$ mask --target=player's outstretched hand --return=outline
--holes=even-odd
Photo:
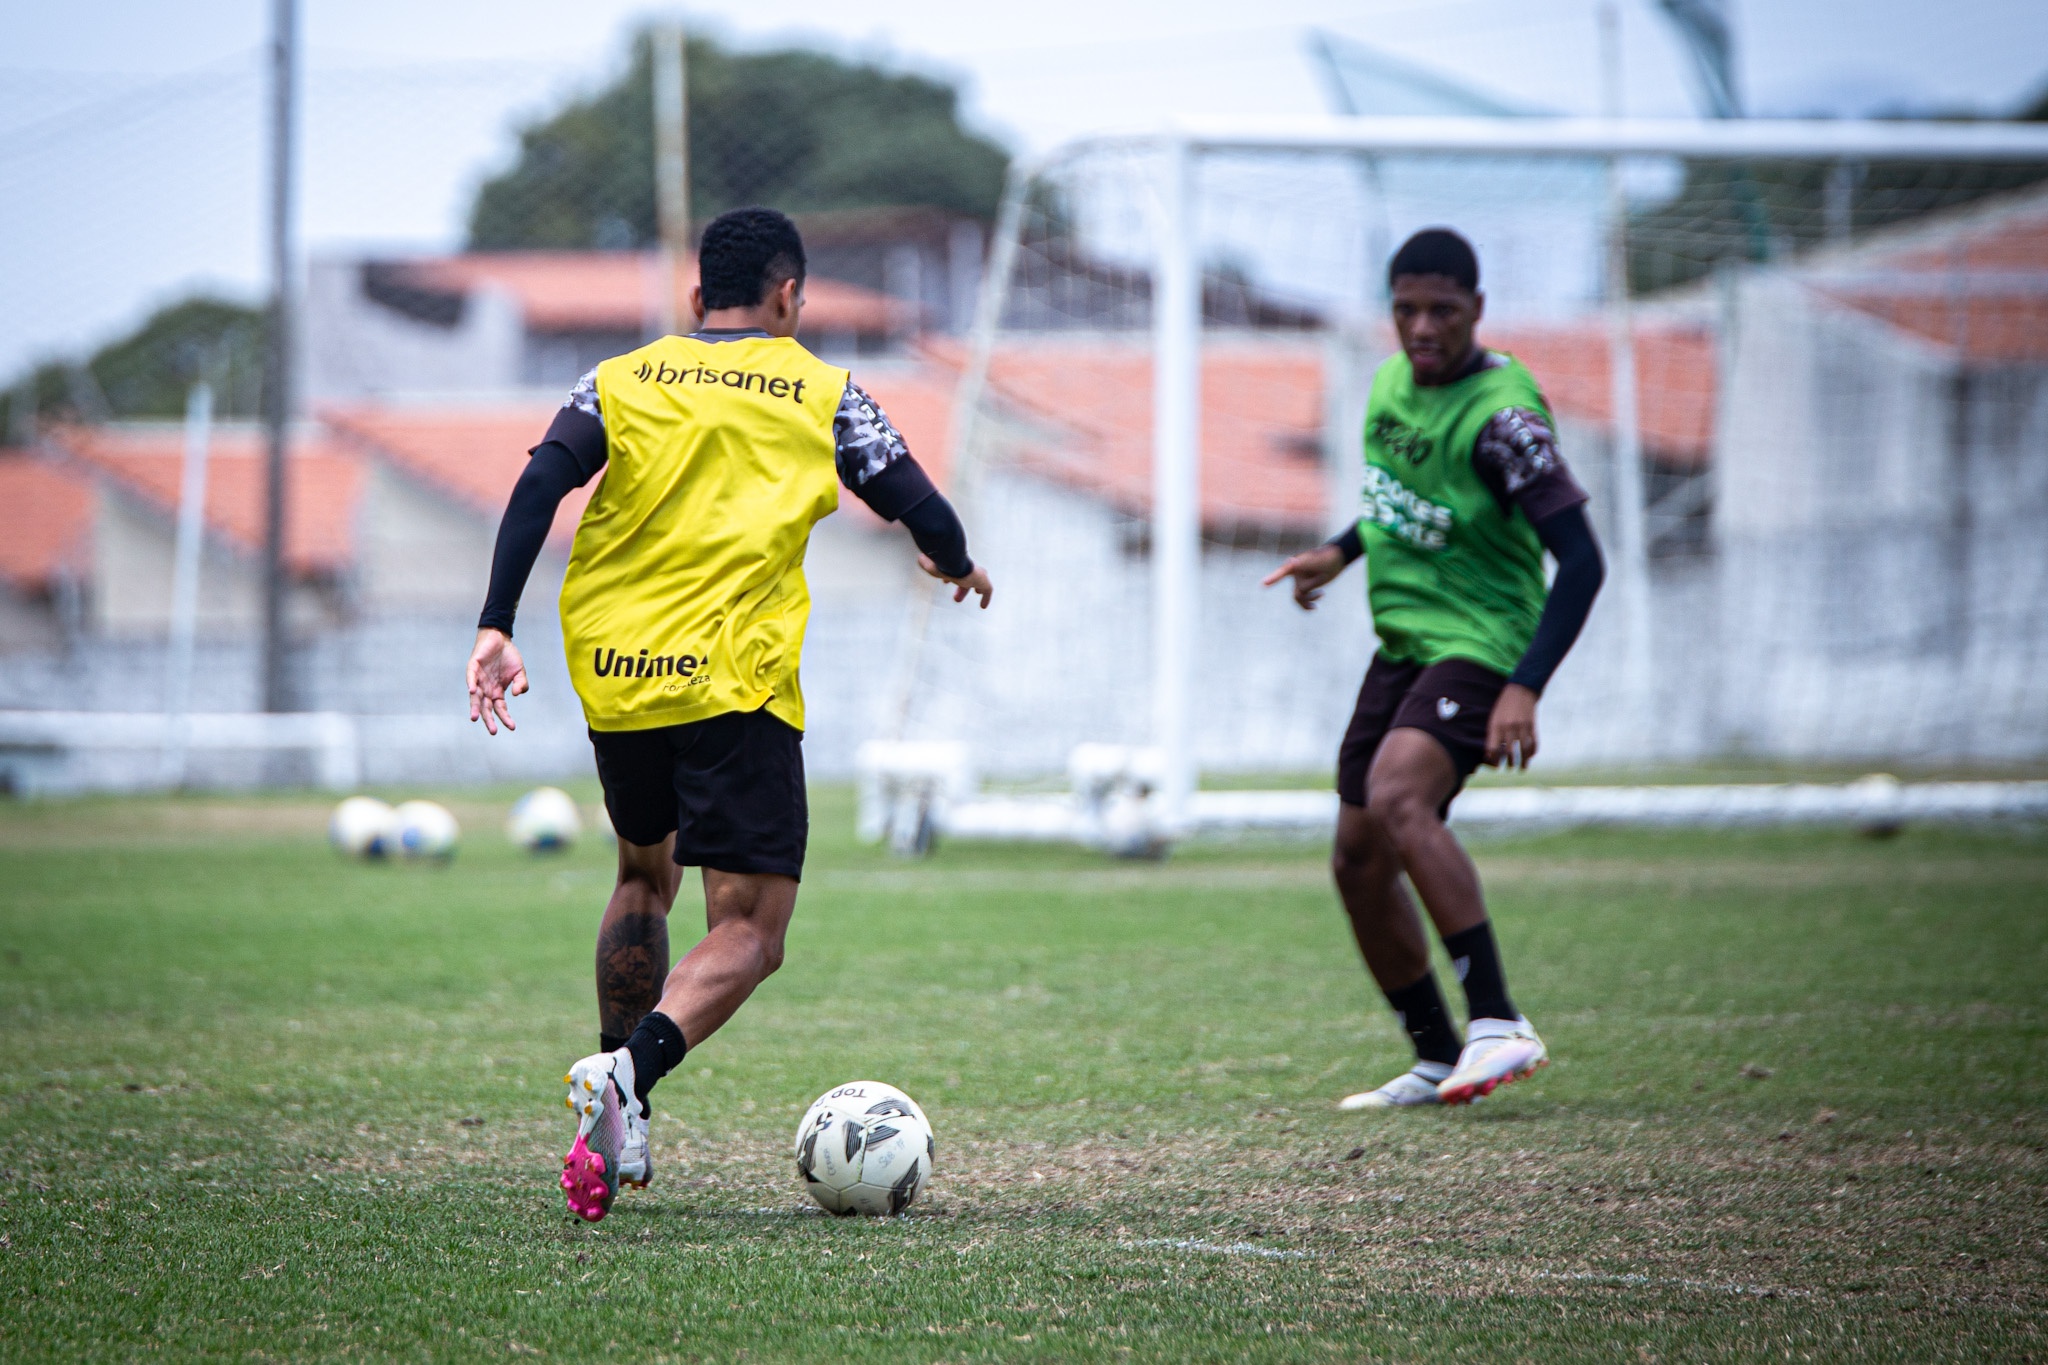
[[[528,680],[522,657],[510,638],[496,629],[484,628],[479,631],[467,669],[470,721],[482,720],[488,732],[495,736],[499,722],[509,731],[517,729],[508,709],[508,698],[528,691]]]
[[[1262,586],[1269,587],[1286,578],[1293,578],[1293,598],[1302,610],[1312,610],[1322,594],[1322,588],[1341,574],[1347,565],[1343,552],[1333,545],[1326,544],[1292,557],[1262,581]]]
[[[1511,768],[1527,768],[1537,751],[1536,713],[1538,697],[1536,693],[1519,684],[1509,683],[1503,688],[1490,714],[1484,758],[1487,765]]]
[[[928,556],[919,553],[918,559],[919,567],[929,576],[951,584],[954,588],[953,600],[957,603],[964,601],[970,592],[979,594],[979,607],[985,610],[990,604],[992,596],[992,582],[984,567],[976,564],[966,577],[954,578],[944,574]]]

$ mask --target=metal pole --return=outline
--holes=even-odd
[[[1638,735],[1648,723],[1652,675],[1651,608],[1636,355],[1634,350],[1628,274],[1627,207],[1620,157],[1608,158],[1608,241],[1606,283],[1609,344],[1616,585],[1622,608],[1624,633],[1621,678],[1625,711],[1630,726]],[[1605,0],[1600,9],[1605,116],[1620,119],[1622,97],[1619,15],[1613,0]]]
[[[651,49],[658,223],[661,240],[662,269],[662,295],[658,314],[664,335],[677,333],[684,309],[679,299],[681,264],[690,251],[690,224],[687,112],[686,35],[680,23],[661,25],[654,30]]]
[[[297,33],[296,0],[273,0],[271,136],[270,255],[271,285],[265,361],[266,474],[264,516],[261,689],[263,710],[277,712],[287,708],[285,615],[286,589],[284,553],[288,428],[291,411],[291,342],[293,138]]]
[[[1166,178],[1153,304],[1155,385],[1152,550],[1153,592],[1153,739],[1166,761],[1162,799],[1165,832],[1170,836],[1184,827],[1197,776],[1190,740],[1190,688],[1197,622],[1200,537],[1199,486],[1201,297],[1194,238],[1192,181],[1196,157],[1185,138],[1171,136],[1164,144]]]
[[[166,683],[166,720],[161,779],[165,787],[183,786],[188,735],[187,728],[193,660],[213,396],[211,386],[203,380],[195,383],[187,395],[184,457],[174,556],[169,656]]]
[[[1019,253],[1029,187],[1044,165],[1021,157],[1011,163],[989,243],[989,258],[981,279],[968,341],[966,366],[956,384],[951,409],[947,491],[963,523],[975,526],[975,534],[986,537],[991,522],[979,516],[983,457],[977,427],[1010,279]],[[922,593],[915,589],[889,710],[891,739],[905,739],[921,675],[933,609],[946,585],[934,582]]]

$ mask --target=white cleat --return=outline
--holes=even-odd
[[[613,1052],[594,1054],[575,1062],[564,1079],[569,1089],[565,1104],[578,1118],[577,1136],[565,1160],[561,1183],[571,1212],[588,1221],[596,1222],[606,1215],[626,1174],[626,1156],[635,1117],[642,1125],[640,1172],[644,1180],[647,1166],[643,1118],[634,1092],[635,1078],[633,1058],[623,1047]]]
[[[1437,1094],[1442,1103],[1455,1105],[1469,1103],[1492,1093],[1495,1089],[1528,1076],[1548,1061],[1547,1049],[1525,1018],[1510,1020],[1480,1018],[1469,1022],[1466,1044],[1455,1069],[1439,1084]]]
[[[1349,1111],[1434,1105],[1440,1103],[1437,1085],[1453,1072],[1449,1065],[1438,1062],[1419,1061],[1411,1071],[1404,1073],[1376,1089],[1347,1096],[1338,1103],[1339,1110]]]
[[[652,1166],[649,1138],[649,1119],[646,1114],[628,1112],[626,1138],[619,1157],[619,1177],[622,1184],[643,1189],[651,1182]]]

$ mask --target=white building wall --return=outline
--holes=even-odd
[[[299,402],[314,410],[322,403],[423,393],[444,394],[509,391],[520,386],[524,343],[523,319],[515,299],[500,291],[482,287],[468,294],[460,322],[448,327],[423,322],[375,302],[362,291],[362,260],[354,258],[316,258],[308,266],[305,297],[299,313]]]

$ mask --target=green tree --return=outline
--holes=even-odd
[[[931,205],[990,220],[996,211],[1008,162],[1004,149],[960,126],[957,90],[939,82],[799,49],[739,54],[693,34],[686,49],[691,207],[698,222],[732,207],[762,202],[794,213],[891,205]],[[636,39],[629,68],[615,83],[522,130],[516,165],[482,185],[471,212],[470,248],[634,248],[657,240],[649,37]]]
[[[1632,291],[1648,292],[1683,284],[1711,273],[1720,262],[1782,258],[1826,242],[1833,230],[1846,226],[1852,236],[2039,183],[2045,177],[2037,164],[1872,161],[1846,168],[1845,221],[1830,225],[1828,208],[1830,165],[1816,162],[1745,163],[1694,161],[1686,163],[1683,184],[1671,200],[1633,212],[1628,223],[1629,273]],[[2012,116],[2019,121],[2048,121],[2048,89]]]
[[[38,365],[0,395],[0,432],[11,433],[20,427],[18,408],[27,399],[40,420],[173,417],[182,414],[191,383],[203,377],[215,386],[216,412],[224,416],[255,416],[260,408],[266,320],[262,310],[202,295],[173,303],[157,310],[134,331],[101,347],[82,362],[55,360]]]

